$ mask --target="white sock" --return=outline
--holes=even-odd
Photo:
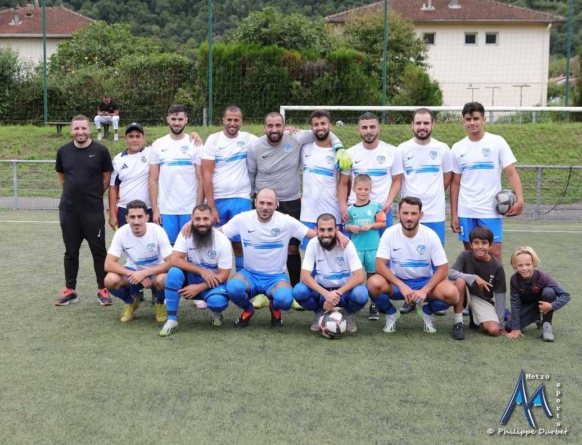
[[[460,313],[454,313],[454,322],[455,324],[464,322],[463,321],[463,316],[462,312]]]

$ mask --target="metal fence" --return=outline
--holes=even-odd
[[[526,204],[523,214],[517,219],[537,221],[573,221],[582,220],[582,166],[528,165],[517,165],[523,185]],[[43,210],[53,210],[58,208],[61,187],[54,169],[55,160],[0,160],[0,209]],[[509,186],[504,177],[504,186]]]

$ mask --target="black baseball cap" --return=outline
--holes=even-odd
[[[145,135],[145,133],[144,129],[142,125],[136,122],[133,122],[126,127],[125,134],[126,135],[130,132],[134,130],[136,130]]]

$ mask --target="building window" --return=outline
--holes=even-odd
[[[497,45],[498,43],[498,33],[486,33],[485,38],[485,43],[488,45]]]
[[[468,45],[476,45],[477,43],[477,33],[465,33],[465,44]]]
[[[423,35],[423,39],[426,44],[429,45],[434,45],[435,43],[435,33],[424,33]]]

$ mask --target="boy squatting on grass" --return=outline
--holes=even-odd
[[[494,238],[493,232],[487,227],[478,226],[471,231],[469,237],[471,250],[462,251],[449,271],[449,279],[454,281],[460,296],[458,303],[454,307],[454,315],[453,338],[459,340],[464,340],[463,309],[466,296],[466,288],[470,289],[468,306],[477,325],[481,325],[487,335],[496,337],[504,332],[504,314],[506,306],[506,295],[505,272],[503,266],[499,260],[490,254]]]
[[[512,338],[523,337],[522,329],[540,319],[540,313],[542,320],[542,340],[546,342],[553,342],[552,321],[554,312],[567,304],[571,296],[548,274],[538,270],[540,260],[532,247],[518,247],[511,256],[511,264],[516,272],[510,279],[511,316],[506,325],[507,337]]]

